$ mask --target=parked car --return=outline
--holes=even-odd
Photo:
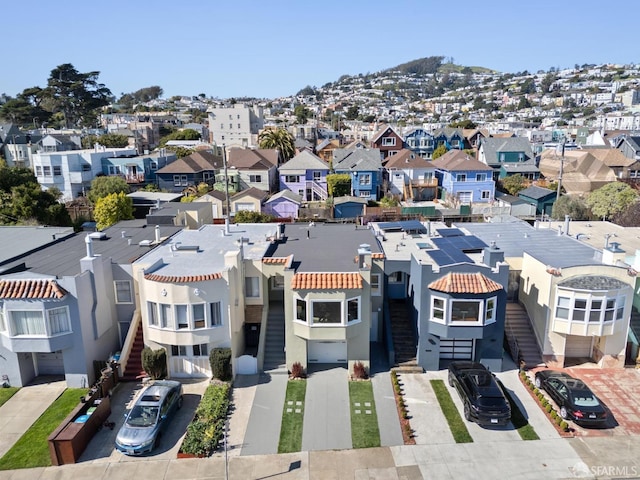
[[[560,416],[564,419],[569,419],[582,426],[603,426],[607,421],[607,412],[598,399],[584,382],[563,372],[548,370],[541,370],[535,374],[535,384],[537,388],[542,389],[555,401],[559,408]]]
[[[177,410],[181,408],[183,401],[182,383],[175,381],[163,380],[165,381],[156,381],[142,391],[136,400],[133,407],[125,415],[125,422],[118,432],[115,443],[118,450],[127,455],[139,455],[151,452],[158,442],[161,434]]]
[[[481,425],[505,425],[509,423],[511,416],[511,410],[510,405],[502,389],[491,372],[478,362],[464,361],[454,361],[449,366],[448,377],[449,385],[456,388],[464,406],[464,416],[467,421],[473,421]]]

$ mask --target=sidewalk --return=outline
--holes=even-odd
[[[47,381],[46,377],[40,377],[41,383],[39,382],[23,387],[10,398],[0,409],[0,457],[2,457],[42,414],[62,393],[66,388],[65,380]]]

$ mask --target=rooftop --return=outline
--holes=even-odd
[[[62,238],[73,235],[73,228],[69,227],[47,227],[41,226],[37,227],[21,226],[2,226],[0,229],[0,242],[3,246],[0,250],[0,265],[1,265],[17,257],[39,249],[53,242],[58,241]]]

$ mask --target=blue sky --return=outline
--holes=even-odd
[[[376,0],[295,0],[233,0],[229,1],[203,0],[106,0],[99,2],[91,0],[33,0],[27,4],[13,1],[3,6],[4,61],[0,77],[0,91],[13,96],[29,86],[45,86],[51,70],[62,63],[72,63],[80,72],[101,71],[99,79],[116,95],[159,84],[166,96],[204,94],[221,98],[248,96],[272,98],[294,94],[306,85],[320,86],[345,74],[374,72],[419,58],[438,55],[453,57],[456,64],[483,66],[504,72],[535,71],[586,63],[638,63],[636,24],[638,8],[631,0],[592,1],[548,0],[525,2],[519,0],[453,1],[413,0],[380,1]]]

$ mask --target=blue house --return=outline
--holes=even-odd
[[[441,198],[452,197],[463,204],[476,203],[488,203],[494,200],[495,194],[495,183],[492,177],[492,168],[476,160],[460,150],[451,150],[431,163],[436,169],[436,174],[441,190]]]
[[[519,198],[534,206],[536,210],[536,214],[545,214],[550,215],[558,193],[556,191],[536,186],[531,186],[517,193]]]
[[[363,198],[351,196],[345,196],[343,197],[336,197],[334,200],[334,218],[355,218],[363,215],[367,200]]]
[[[333,157],[333,168],[336,173],[345,173],[351,175],[351,180],[352,196],[359,197],[365,199],[378,200],[381,194],[382,164],[379,149],[335,149]]]
[[[444,127],[433,132],[433,137],[436,149],[439,146],[444,145],[449,150],[453,149],[460,150],[464,149],[465,141],[464,133],[460,128]]]
[[[211,153],[203,151],[199,151],[181,158],[156,171],[157,184],[161,190],[169,192],[181,192],[190,186],[196,186],[202,183],[207,183],[211,185],[215,182],[215,175],[221,171],[223,167],[223,162],[222,158]]]
[[[404,141],[407,148],[419,156],[426,159],[431,159],[435,145],[434,139],[433,135],[422,128],[413,128],[404,135]]]
[[[176,160],[176,154],[162,149],[161,151],[143,155],[124,157],[104,157],[101,159],[102,173],[107,176],[117,176],[123,178],[128,184],[143,185],[156,183],[156,172],[165,167]]]
[[[493,176],[495,180],[504,178],[511,175],[519,174],[530,180],[538,180],[540,173],[529,140],[523,137],[512,137],[508,138],[488,138],[483,140],[478,151],[478,160],[483,163],[491,167],[494,171]]]

